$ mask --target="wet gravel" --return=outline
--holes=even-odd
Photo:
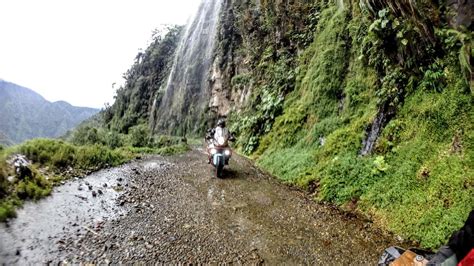
[[[222,179],[215,178],[211,167],[206,162],[206,157],[201,150],[194,150],[185,154],[168,157],[150,157],[116,168],[98,172],[85,179],[71,182],[56,189],[52,197],[38,203],[28,204],[8,226],[0,227],[0,255],[3,263],[80,263],[128,263],[133,262],[156,263],[229,263],[258,264],[376,264],[379,257],[385,247],[395,244],[396,240],[382,233],[369,222],[341,212],[330,206],[314,203],[305,193],[281,184],[255,167],[252,162],[239,156],[234,156]],[[53,213],[36,215],[47,210]],[[62,191],[70,194],[60,196]]]
[[[42,263],[47,262],[45,259],[49,253],[56,254],[69,245],[72,239],[66,239],[65,236],[79,236],[84,235],[94,228],[99,228],[107,221],[118,218],[126,213],[125,209],[116,204],[117,199],[128,185],[127,179],[133,172],[130,164],[121,167],[99,171],[84,178],[76,178],[54,189],[52,195],[37,202],[26,202],[23,208],[17,210],[17,218],[4,223],[0,223],[0,263],[10,264],[15,263],[21,264],[28,263]]]

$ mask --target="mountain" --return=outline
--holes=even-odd
[[[4,133],[0,131],[0,145],[7,146],[9,146],[13,144],[13,143]]]
[[[64,101],[52,102],[47,101],[39,94],[27,88],[6,81],[0,80],[0,141],[5,144],[18,143],[28,139],[42,137],[58,137],[64,134],[84,120],[97,113],[99,110],[91,108],[75,107]]]
[[[239,136],[235,148],[257,161],[258,165],[286,183],[298,186],[314,195],[315,200],[329,202],[368,217],[382,227],[429,248],[435,248],[446,242],[450,234],[461,226],[474,206],[474,143],[473,20],[469,12],[473,10],[473,1],[428,1],[361,0],[316,1],[204,0],[195,18],[183,29],[175,29],[162,38],[158,38],[136,61],[127,74],[127,84],[117,92],[117,101],[104,111],[104,126],[124,133],[135,124],[146,123],[155,134],[193,135],[202,137],[206,128],[212,126],[218,117],[225,116],[231,129]]]

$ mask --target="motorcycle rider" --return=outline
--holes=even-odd
[[[211,162],[211,156],[209,152],[209,145],[211,145],[213,139],[217,139],[218,136],[223,136],[226,140],[231,141],[235,141],[235,137],[226,127],[226,122],[224,118],[220,118],[217,123],[217,126],[214,128],[208,129],[206,133],[206,137],[205,137],[208,148],[207,147],[208,155],[208,164],[212,163]]]

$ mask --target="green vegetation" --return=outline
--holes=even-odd
[[[332,3],[304,4],[300,2],[277,8],[289,10],[293,8],[314,14],[306,29],[314,29],[314,41],[297,42],[296,46],[305,47],[298,57],[290,49],[278,48],[275,43],[249,40],[239,52],[243,54],[261,51],[260,55],[255,55],[256,64],[249,73],[238,73],[230,82],[236,91],[245,86],[252,86],[252,94],[247,105],[240,113],[231,115],[232,129],[239,133],[238,146],[241,151],[257,160],[258,164],[285,182],[314,190],[316,200],[331,202],[349,210],[368,216],[385,228],[407,238],[418,241],[423,247],[435,248],[445,243],[450,234],[461,227],[469,211],[474,208],[474,173],[473,169],[474,119],[472,81],[472,32],[462,27],[453,30],[446,20],[449,14],[438,15],[439,9],[427,0],[408,13],[409,7],[384,5],[371,6],[372,1],[363,1],[360,9],[358,1],[344,1],[338,6]],[[270,13],[277,4],[266,3],[261,7],[269,39],[288,34],[293,37],[302,35],[280,25]],[[373,133],[376,137],[374,144],[366,155],[361,155],[368,135]],[[379,118],[379,132],[373,129]]]
[[[129,134],[120,133],[116,131],[107,129],[107,128],[95,125],[92,126],[86,123],[87,124],[82,125],[74,130],[67,139],[73,144],[78,145],[101,145],[113,149],[119,148],[132,150],[132,149],[138,150],[142,148],[151,150],[156,152],[159,149],[175,146],[181,146],[184,142],[184,144],[188,141],[180,137],[176,137],[164,135],[156,135],[152,133],[149,126],[145,123],[129,127]]]
[[[22,204],[22,200],[36,200],[49,195],[53,186],[59,182],[69,177],[83,175],[102,168],[120,165],[142,154],[150,154],[171,155],[188,151],[189,147],[181,138],[166,136],[151,136],[144,125],[140,125],[128,135],[121,134],[114,132],[106,132],[101,129],[92,128],[87,126],[78,129],[72,133],[73,141],[80,144],[75,144],[61,140],[45,139],[36,139],[25,142],[20,145],[0,150],[0,222],[15,215],[14,209]],[[14,168],[6,164],[6,160],[14,154],[24,154],[32,163],[27,174],[23,175],[14,172]],[[13,177],[15,179],[8,182],[7,176]]]
[[[148,120],[155,115],[153,107],[156,102],[160,102],[164,92],[164,88],[171,66],[183,27],[179,26],[173,26],[166,29],[166,35],[159,31],[154,33],[150,46],[144,51],[137,54],[134,64],[124,75],[126,82],[124,86],[117,89],[117,94],[115,98],[115,103],[111,106],[107,106],[103,113],[101,125],[113,131],[125,134],[129,133],[130,128],[141,124],[145,124]]]
[[[118,89],[114,106],[108,106],[97,115],[84,122],[75,129],[66,133],[62,140],[42,139],[36,139],[5,149],[0,145],[0,221],[13,216],[15,207],[20,206],[23,200],[36,200],[48,195],[55,184],[69,177],[85,174],[102,168],[116,166],[143,154],[152,154],[169,155],[186,152],[190,149],[184,138],[161,135],[153,135],[148,123],[153,101],[159,101],[163,93],[160,89],[167,77],[182,29],[176,26],[168,28],[165,35],[158,31],[154,33],[151,44],[145,51],[138,54],[133,65],[124,75],[126,82],[125,86]],[[22,154],[32,161],[31,173],[20,178],[5,161],[14,154]],[[8,181],[8,176],[14,177],[14,181]],[[5,139],[2,143],[8,143]],[[0,131],[0,142],[2,140]]]
[[[133,157],[133,153],[127,153],[117,150],[112,150],[101,145],[77,146],[59,140],[43,139],[35,139],[0,152],[0,221],[4,220],[9,217],[13,216],[15,207],[21,205],[22,201],[30,199],[35,200],[39,199],[50,194],[52,187],[58,182],[73,175],[77,175],[109,166],[115,166],[125,162]],[[6,158],[19,153],[25,155],[34,163],[29,167],[29,171],[26,175],[21,175],[14,172],[14,169],[6,164]],[[13,181],[7,181],[7,176],[14,177]]]
[[[70,167],[79,170],[96,170],[104,167],[120,165],[130,158],[130,156],[120,152],[98,144],[82,146],[77,146],[61,141],[49,139],[37,139],[28,141],[18,146],[17,150],[20,154],[24,154],[27,158],[40,167],[48,167],[54,171],[59,172]]]

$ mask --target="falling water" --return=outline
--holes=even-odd
[[[164,131],[170,133],[185,133],[187,130],[194,131],[198,130],[200,118],[204,115],[209,97],[209,85],[208,78],[213,59],[214,49],[219,15],[222,4],[222,0],[203,0],[194,18],[190,20],[183,35],[177,50],[171,72],[170,72],[163,97],[160,101],[155,100],[151,123],[155,131]]]
[[[378,138],[382,132],[383,129],[387,124],[395,115],[395,108],[387,105],[380,107],[374,120],[371,125],[367,128],[366,133],[366,137],[363,141],[362,146],[363,146],[359,154],[363,156],[372,152]]]
[[[385,115],[383,112],[379,112],[370,127],[367,131],[367,135],[365,139],[363,141],[363,147],[360,152],[361,155],[366,155],[370,153],[374,147],[376,141],[379,136],[385,121]]]

